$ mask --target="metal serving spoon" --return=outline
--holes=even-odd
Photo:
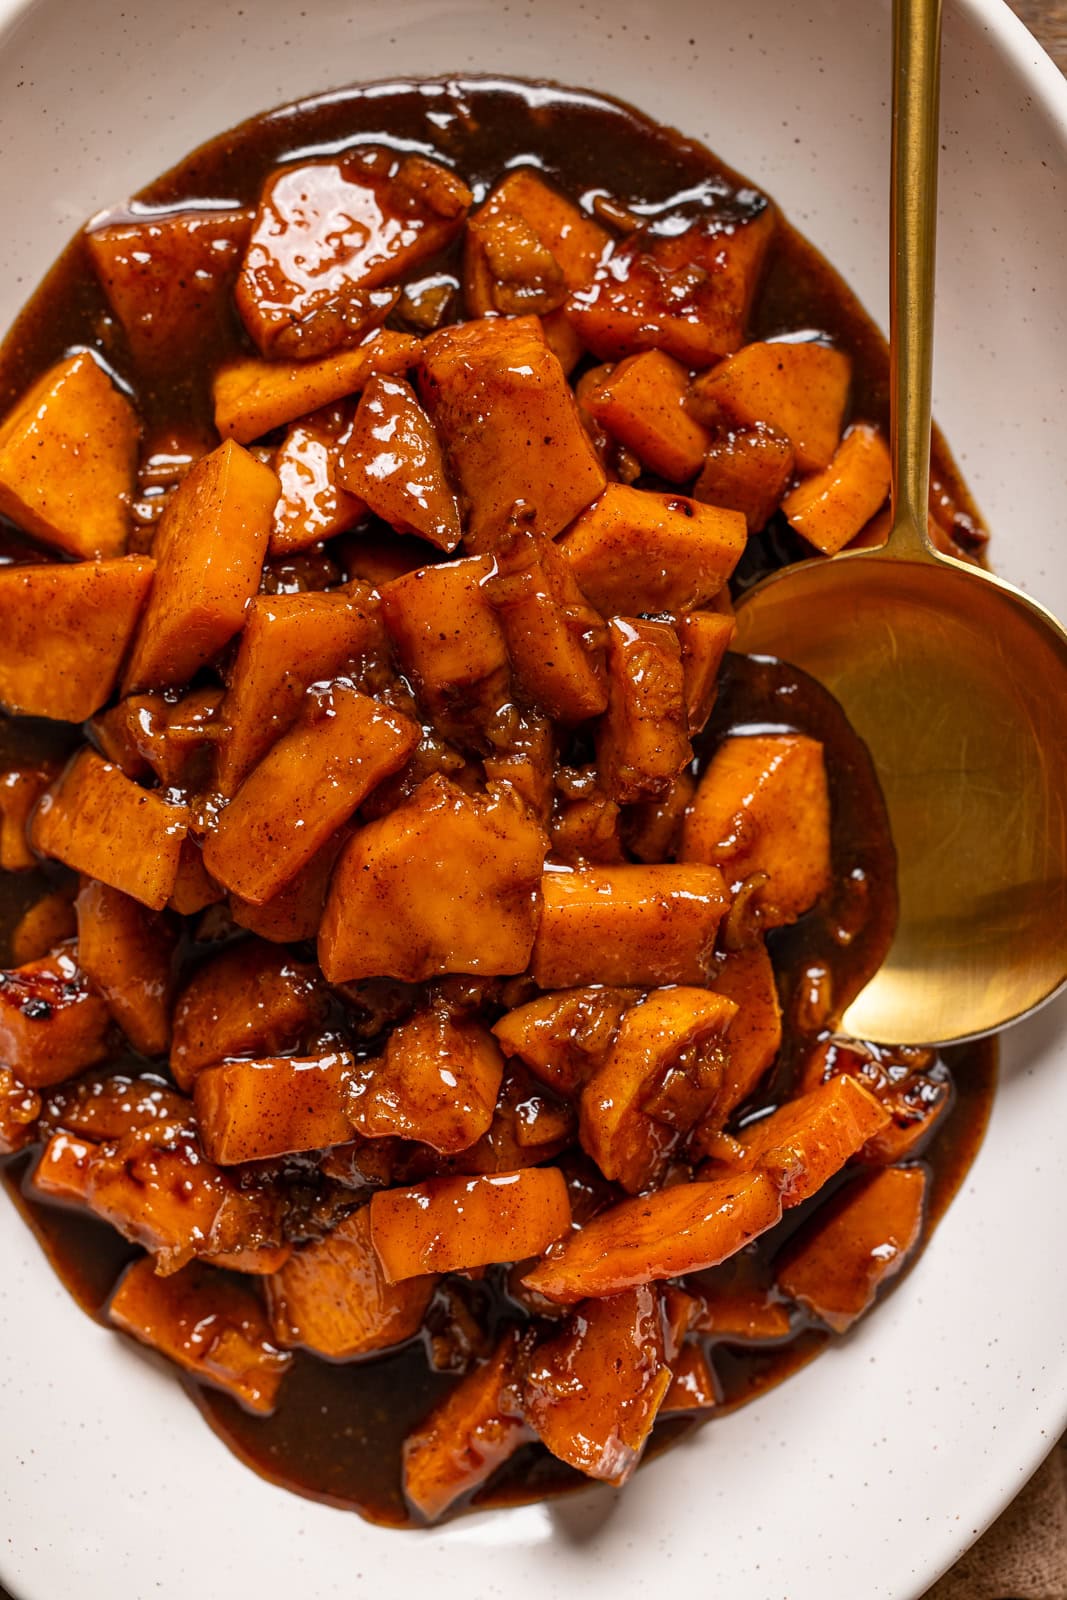
[[[988,1033],[1026,1015],[1067,982],[1067,633],[1046,610],[1011,585],[934,549],[927,532],[932,370],[941,0],[895,0],[891,228],[892,530],[886,544],[784,568],[752,590],[738,607],[736,650],[779,657],[808,671],[835,695],[871,752],[886,799],[898,858],[900,906],[896,933],[885,963],[840,1019],[848,1033],[877,1042],[942,1044]]]

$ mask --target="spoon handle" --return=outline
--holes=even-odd
[[[930,551],[927,529],[931,417],[940,76],[941,0],[893,0],[893,107],[891,185],[891,279],[890,290],[892,499],[894,524],[888,547],[894,555],[914,555]]]

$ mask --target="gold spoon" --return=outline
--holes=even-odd
[[[1032,1012],[1067,981],[1067,634],[1047,610],[1004,581],[935,550],[927,533],[933,331],[941,0],[895,0],[891,225],[892,531],[883,548],[855,550],[785,568],[754,588],[738,606],[736,650],[779,657],[806,670],[834,694],[871,752],[886,800],[898,858],[899,918],[893,944],[881,969],[846,1010],[840,1025],[852,1035],[884,1043],[946,1044],[991,1032]]]

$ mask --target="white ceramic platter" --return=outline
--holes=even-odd
[[[713,1425],[638,1476],[622,1497],[597,1489],[552,1507],[479,1515],[427,1535],[388,1532],[275,1489],[235,1462],[165,1372],[84,1317],[67,1297],[11,1206],[0,1202],[0,1576],[21,1600],[250,1599],[281,1593],[402,1600],[430,1587],[436,1600],[558,1600],[578,1594],[634,1600],[680,1582],[745,1600],[906,1600],[919,1595],[1015,1493],[1067,1421],[1067,1309],[1056,1251],[1067,1227],[1061,1148],[1067,1121],[1067,1004],[1061,1002],[1013,1034],[988,1139],[962,1193],[902,1290],[843,1344],[755,1406]],[[881,0],[304,0],[182,0],[39,0],[26,6],[0,1],[0,327],[4,327],[82,218],[134,190],[207,136],[266,106],[358,79],[473,70],[547,76],[616,93],[701,139],[777,197],[879,315],[884,309],[889,4]],[[994,531],[996,565],[1065,614],[1064,385],[1067,372],[1067,86],[1000,0],[957,0],[947,15],[936,410]]]

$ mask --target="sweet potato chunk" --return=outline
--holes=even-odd
[[[629,617],[613,617],[608,626],[608,708],[596,731],[597,763],[605,792],[619,803],[630,803],[646,797],[665,794],[674,778],[692,759],[679,637],[668,623]]]
[[[638,991],[597,986],[542,995],[510,1011],[495,1024],[493,1032],[507,1057],[518,1057],[541,1082],[563,1094],[576,1093],[603,1058],[615,1036],[624,1011],[638,998]]]
[[[12,1154],[38,1138],[37,1121],[41,1108],[40,1098],[36,1092],[19,1081],[7,1066],[0,1066],[0,1155]]]
[[[794,1235],[778,1265],[778,1280],[782,1289],[840,1334],[869,1308],[880,1288],[901,1270],[921,1237],[927,1176],[923,1167],[890,1167],[870,1177],[853,1181]]]
[[[771,927],[795,921],[825,893],[830,883],[830,808],[822,745],[804,735],[733,736],[722,741],[702,778],[683,827],[680,860],[716,863],[735,890],[755,873],[766,876],[752,894],[764,926]]]
[[[187,1091],[202,1068],[237,1055],[269,1055],[289,1046],[322,1019],[325,1001],[315,969],[309,964],[297,962],[270,946],[253,939],[221,952],[198,969],[180,994],[174,1012],[169,1066],[178,1085]]]
[[[543,824],[547,822],[552,812],[556,758],[556,743],[552,726],[546,719],[533,711],[521,714],[511,722],[510,737],[495,745],[492,751],[483,758],[483,768],[487,785],[509,784],[526,803],[536,818]]]
[[[660,1408],[660,1415],[683,1414],[709,1410],[719,1403],[720,1395],[711,1364],[699,1344],[686,1342],[671,1360],[672,1380]]]
[[[47,1139],[30,1177],[30,1186],[35,1195],[75,1208],[89,1205],[89,1167],[96,1148],[92,1143],[61,1132]]]
[[[76,932],[76,919],[70,894],[61,889],[46,894],[34,902],[22,913],[10,935],[9,945],[11,960],[16,967],[40,960],[65,941],[73,938]]]
[[[674,624],[680,647],[688,730],[691,735],[703,731],[715,703],[718,676],[724,657],[736,631],[736,624],[733,617],[714,612],[693,611],[676,618]]]
[[[276,1347],[259,1300],[252,1292],[200,1263],[191,1263],[176,1274],[162,1278],[156,1275],[150,1260],[142,1259],[129,1266],[109,1304],[108,1319],[123,1331],[160,1352],[201,1381],[226,1392],[248,1411],[268,1416],[275,1408],[279,1388],[293,1357]]]
[[[359,392],[374,372],[397,373],[405,371],[416,360],[420,343],[409,335],[381,329],[358,347],[325,356],[318,360],[287,363],[240,357],[217,371],[213,385],[215,425],[220,435],[245,445],[278,427]]]
[[[93,1144],[113,1141],[150,1124],[164,1120],[192,1128],[193,1104],[159,1076],[147,1073],[136,1075],[106,1067],[52,1087],[44,1098],[41,1114],[42,1131],[63,1132]]]
[[[523,1280],[527,1287],[558,1303],[572,1303],[587,1297],[610,1296],[654,1280],[672,1278],[719,1264],[779,1221],[783,1204],[772,1180],[764,1171],[735,1174],[706,1182],[682,1183],[639,1198],[630,1199],[600,1214],[555,1246]]]
[[[11,712],[79,723],[94,714],[110,697],[152,581],[154,563],[148,558],[130,557],[122,559],[61,564],[14,566],[0,570],[0,701]]]
[[[571,1212],[565,1179],[557,1168],[533,1168],[487,1176],[437,1178],[409,1189],[390,1189],[373,1195],[370,1205],[371,1236],[388,1282],[393,1283],[427,1272],[451,1272],[499,1262],[520,1260],[539,1254],[570,1227]]]
[[[511,315],[535,312],[544,319],[546,335],[552,348],[570,327],[560,310],[570,290],[587,286],[610,239],[607,232],[529,167],[510,171],[469,219],[465,242],[463,278],[465,303],[470,316],[480,317],[495,312]],[[571,333],[566,343],[576,360],[581,346]]]
[[[216,880],[246,900],[263,906],[287,884],[350,817],[374,787],[402,766],[419,741],[419,728],[407,719],[343,680],[310,693],[297,725],[273,746],[219,817],[204,846],[204,866]]]
[[[552,1453],[592,1478],[622,1485],[635,1469],[673,1375],[665,1362],[660,1297],[655,1289],[643,1285],[584,1306],[568,1322],[561,1334],[537,1347],[530,1360],[523,1391],[523,1410],[540,1439]]]
[[[684,408],[690,379],[686,369],[660,350],[646,350],[617,364],[586,397],[586,407],[597,422],[620,443],[634,454],[646,469],[675,484],[692,479],[699,472],[712,437]]]
[[[490,1031],[477,1020],[451,1016],[444,1009],[426,1008],[393,1030],[380,1061],[359,1064],[353,1075],[347,1098],[347,1114],[357,1133],[369,1138],[396,1136],[419,1141],[446,1155],[458,1153],[476,1142],[491,1124],[503,1075],[503,1057]]]
[[[351,1056],[339,1051],[307,1057],[291,1056],[247,1061],[227,1061],[202,1069],[196,1077],[193,1091],[200,1137],[208,1158],[223,1166],[321,1148],[347,1141],[352,1131],[344,1109],[344,1092],[353,1063]]]
[[[831,1036],[818,1042],[807,1059],[798,1084],[803,1092],[844,1073],[858,1079],[885,1107],[891,1119],[888,1125],[866,1142],[859,1158],[866,1164],[885,1165],[913,1158],[953,1103],[953,1085],[949,1071],[933,1049],[921,1047],[888,1047],[862,1043],[856,1040]]]
[[[0,774],[0,869],[6,872],[28,871],[37,865],[37,858],[30,847],[27,835],[28,824],[37,802],[56,777],[56,769],[50,762],[38,765],[12,768]]]
[[[688,770],[683,770],[676,777],[662,798],[647,801],[628,808],[622,820],[621,831],[627,848],[639,861],[651,864],[672,860],[686,810],[696,790],[696,781]]]
[[[519,535],[497,550],[494,573],[485,580],[484,592],[494,608],[504,633],[513,672],[526,696],[550,718],[573,723],[599,714],[607,704],[603,665],[604,631],[602,619],[586,600],[566,562],[552,543],[529,534]]]
[[[715,1122],[720,1126],[734,1109],[752,1093],[776,1056],[781,1043],[781,1015],[774,972],[764,942],[759,940],[753,944],[721,955],[709,978],[709,982],[716,992],[734,1003],[738,1011],[730,1028],[727,1061],[721,1090],[712,1109]]]
[[[171,926],[130,897],[98,881],[84,881],[77,902],[78,961],[135,1049],[145,1056],[154,1057],[167,1051],[170,1037],[170,1009],[173,987],[173,957],[177,938]]]
[[[722,875],[715,869],[659,865],[546,871],[542,881],[543,909],[531,960],[532,975],[542,988],[574,987],[592,983],[649,987],[675,983],[699,984],[705,981],[718,927],[728,901]]]
[[[728,430],[719,434],[710,442],[699,477],[693,489],[693,497],[700,501],[744,514],[749,535],[760,532],[778,507],[792,476],[795,459],[793,445],[783,434],[763,422],[750,427]]]
[[[888,448],[878,428],[860,422],[847,431],[827,468],[798,484],[784,499],[781,506],[791,526],[824,555],[834,555],[854,539],[885,502],[890,486],[891,467]]]
[[[782,1105],[776,1112],[746,1127],[741,1135],[746,1168],[756,1167],[771,1178],[786,1209],[798,1204],[818,1191],[869,1139],[889,1123],[888,1111],[853,1077],[839,1076],[809,1093]]]
[[[796,468],[803,473],[818,471],[828,466],[840,437],[851,377],[851,361],[845,353],[817,342],[753,342],[695,381],[690,391],[690,412],[707,426],[771,427],[787,437],[794,449]]]
[[[232,894],[229,898],[230,914],[235,924],[271,942],[289,943],[316,939],[323,915],[328,886],[336,860],[350,836],[350,830],[342,829],[324,844],[310,861],[279,892],[259,907]]]
[[[616,864],[625,862],[626,857],[622,841],[619,805],[598,787],[588,794],[557,804],[551,823],[551,853],[555,860],[578,866],[588,863]]]
[[[525,526],[551,537],[558,533],[605,488],[605,473],[581,422],[561,365],[546,343],[535,318],[491,318],[446,328],[431,336],[423,346],[419,376],[419,389],[448,455],[456,483],[468,507],[465,544],[474,553],[493,549],[510,526]]]
[[[279,1272],[266,1282],[268,1305],[275,1336],[285,1347],[301,1346],[334,1360],[349,1359],[404,1342],[419,1330],[436,1282],[432,1276],[413,1277],[394,1285],[386,1280],[372,1243],[369,1208],[365,1206],[349,1215],[327,1235],[295,1252]]]
[[[702,1276],[699,1281],[700,1296],[691,1327],[695,1333],[708,1335],[716,1341],[745,1345],[772,1343],[788,1338],[793,1328],[789,1306],[778,1297],[770,1281],[768,1268],[745,1252],[732,1258],[719,1267]]]
[[[363,391],[339,466],[339,482],[398,532],[415,535],[446,551],[454,550],[462,535],[459,505],[447,477],[443,456],[434,427],[410,386],[404,379],[373,376]]]
[[[534,942],[545,841],[543,832],[508,785],[485,796],[469,795],[441,776],[427,779],[401,807],[361,829],[346,848],[336,868],[319,937],[319,960],[330,983],[382,975],[413,981],[445,973],[513,974],[526,968]]]
[[[38,804],[31,827],[31,842],[39,852],[127,894],[153,910],[163,909],[174,885],[182,843],[188,830],[188,807],[167,802],[157,794],[143,790],[90,749],[83,749]]]
[[[503,631],[484,587],[494,568],[489,557],[474,557],[421,568],[384,585],[381,592],[382,616],[403,665],[412,677],[424,704],[447,737],[454,722],[460,727],[469,715],[489,716],[506,698],[509,664]]]
[[[682,612],[706,604],[727,581],[746,546],[745,519],[738,513],[709,506],[680,495],[662,494],[612,483],[594,504],[581,514],[558,544],[584,594],[603,615],[637,615],[644,612]]]
[[[607,1178],[617,1181],[632,1194],[661,1179],[672,1150],[681,1134],[701,1121],[722,1092],[730,1027],[738,1009],[730,999],[703,989],[680,986],[655,990],[625,1013],[609,1051],[582,1091],[580,1134],[582,1145]]]
[[[295,423],[290,428],[275,455],[273,465],[281,490],[273,512],[268,552],[273,557],[296,553],[341,533],[355,525],[366,512],[366,503],[341,485],[339,474],[342,447],[350,432],[352,419],[346,407],[328,407]]]
[[[31,386],[0,425],[0,512],[40,541],[78,559],[100,560],[121,556],[125,552],[140,428],[133,408],[89,352],[82,351],[60,361]]]

